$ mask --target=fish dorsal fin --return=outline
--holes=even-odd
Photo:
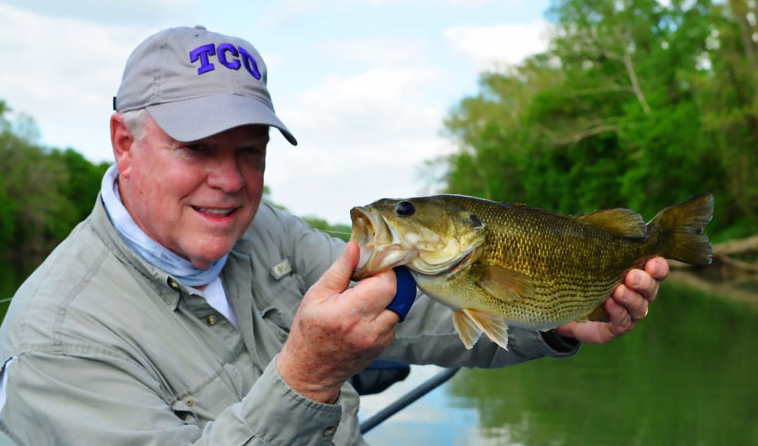
[[[614,209],[602,210],[587,214],[577,215],[573,217],[585,223],[604,230],[609,233],[616,236],[625,238],[640,239],[647,237],[647,227],[644,221],[640,215],[632,210],[620,208]]]
[[[586,316],[581,318],[577,318],[577,322],[595,321],[596,322],[610,322],[610,316],[604,307],[604,302],[601,302],[601,304]]]
[[[515,270],[494,265],[486,265],[478,264],[471,267],[478,284],[496,299],[507,302],[519,301],[534,295],[534,286],[531,277],[525,274]]]
[[[454,310],[452,315],[454,326],[465,347],[470,350],[482,334],[482,332],[476,324],[463,312],[459,310]]]
[[[508,327],[504,319],[494,316],[485,313],[471,308],[464,308],[463,311],[468,318],[483,332],[494,342],[507,351],[508,339]]]

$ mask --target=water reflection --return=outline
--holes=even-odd
[[[567,359],[548,359],[499,370],[463,370],[453,380],[447,391],[451,407],[475,409],[478,415],[477,436],[490,440],[485,444],[560,445],[734,445],[758,444],[758,349],[756,343],[758,332],[758,312],[744,305],[731,303],[667,283],[646,321],[627,337],[603,346],[585,345],[577,356]]]

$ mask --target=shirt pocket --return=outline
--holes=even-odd
[[[243,389],[242,379],[232,365],[226,364],[220,371],[202,382],[195,388],[180,395],[172,405],[172,410],[187,424],[196,424],[202,427],[209,421],[213,421],[227,408],[231,405],[241,401],[240,393]]]
[[[289,332],[295,315],[304,295],[304,284],[302,279],[298,274],[292,273],[278,280],[271,280],[268,285],[265,291],[267,295],[265,299],[257,300],[256,303],[263,319],[269,324],[280,339],[285,340]]]

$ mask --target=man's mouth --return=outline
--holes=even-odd
[[[192,206],[193,209],[199,212],[213,216],[218,217],[226,217],[231,215],[239,208],[211,208]]]

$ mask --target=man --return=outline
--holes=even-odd
[[[566,356],[577,352],[579,341],[605,342],[628,331],[644,316],[667,269],[662,258],[649,261],[646,272],[633,271],[606,306],[612,317],[611,323],[568,324],[549,334],[512,327],[509,352],[482,338],[470,351],[463,348],[445,308],[426,298],[419,299],[403,324],[395,313],[386,309],[395,294],[395,275],[387,271],[346,288],[358,261],[358,248],[313,231],[302,221],[261,202],[269,126],[276,128],[294,145],[296,140],[274,113],[266,85],[267,68],[257,51],[246,41],[196,27],[168,29],[145,40],[128,59],[111,120],[111,139],[116,163],[106,174],[92,214],[54,251],[17,292],[0,331],[0,359],[3,365],[0,426],[15,442],[25,445],[276,445],[363,444],[357,425],[358,395],[345,381],[379,357],[408,363],[497,367],[546,356]]]

